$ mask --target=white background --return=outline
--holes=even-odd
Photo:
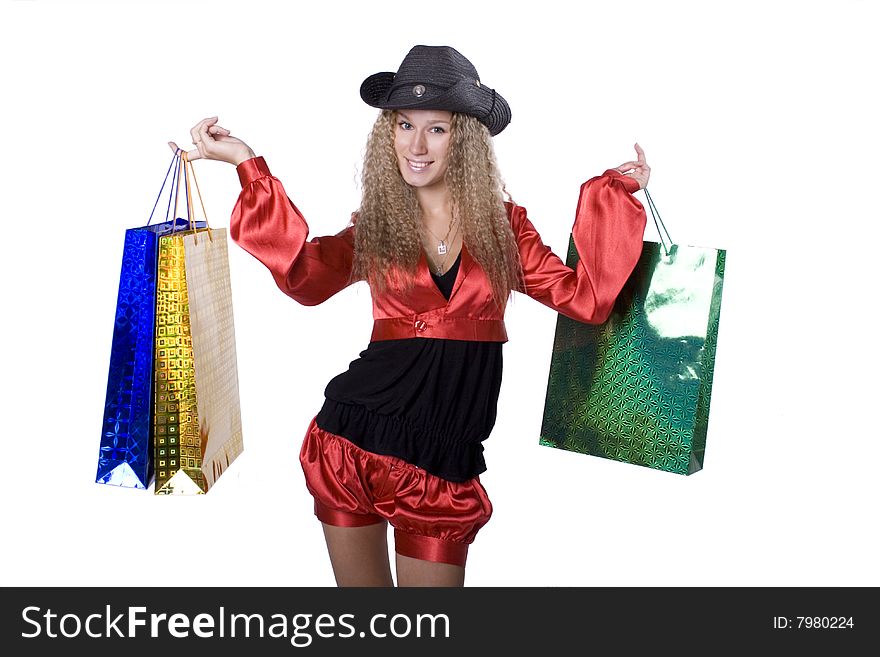
[[[151,2],[63,3],[21,0],[2,4],[2,314],[2,551],[0,583],[7,585],[333,585],[332,573],[296,455],[306,426],[321,404],[324,385],[367,345],[371,324],[368,289],[356,285],[317,308],[303,308],[279,292],[261,264],[229,242],[245,451],[207,496],[166,498],[94,483],[124,229],[145,223],[170,160],[169,139],[190,147],[189,127],[212,114],[265,158],[318,235],[340,231],[359,202],[358,174],[366,137],[376,113],[358,99],[359,82],[376,71],[394,71],[412,44],[453,45],[474,62],[483,80],[510,101],[514,119],[494,143],[508,188],[556,252],[564,255],[580,182],[632,158],[638,140],[653,170],[649,189],[674,238],[680,243],[727,248],[728,257],[705,468],[690,478],[543,447],[538,442],[556,314],[524,296],[509,305],[505,371],[497,425],[485,445],[488,470],[482,477],[496,508],[470,551],[468,585],[691,585],[880,586],[877,533],[878,481],[876,274],[878,198],[877,8],[872,2],[457,2]],[[196,169],[212,225],[225,227],[240,188],[232,165],[201,161]]]

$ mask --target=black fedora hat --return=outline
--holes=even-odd
[[[495,136],[503,130],[511,120],[510,107],[504,98],[494,90],[481,82],[475,68],[469,60],[452,47],[417,45],[411,49],[402,62],[397,72],[382,72],[366,77],[360,88],[361,98],[370,106],[383,109],[429,109],[446,110],[474,116],[489,129],[491,135]]]

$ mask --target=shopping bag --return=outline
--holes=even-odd
[[[174,156],[146,226],[126,230],[117,300],[96,478],[97,483],[144,489],[150,484],[153,472],[153,453],[151,437],[155,320],[158,243],[160,236],[170,233],[176,227],[187,227],[185,220],[168,220],[168,212],[164,222],[151,225],[153,215],[167,183],[169,174],[174,171],[169,193],[169,207],[177,173],[175,164],[179,158]]]
[[[649,195],[647,199],[662,242],[645,241],[641,258],[617,299],[610,317],[603,325],[589,325],[558,315],[539,444],[681,474],[692,474],[703,467],[715,362],[726,255],[726,250],[672,244]],[[574,268],[579,258],[571,239],[566,263]]]
[[[153,417],[156,494],[199,494],[206,493],[243,449],[237,367],[226,234],[225,230],[206,227],[202,229],[197,222],[192,230],[172,232],[159,238],[157,281],[155,355],[155,408]],[[197,185],[192,167],[183,153],[181,178],[185,186],[188,218],[194,215],[191,184]]]

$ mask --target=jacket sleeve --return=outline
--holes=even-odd
[[[640,188],[638,182],[611,169],[601,175],[588,180],[581,187],[572,234],[579,259],[575,269],[570,268],[542,242],[540,236],[526,215],[525,208],[514,206],[511,213],[511,225],[517,240],[524,274],[525,292],[533,298],[568,317],[585,323],[600,324],[606,321],[623,286],[641,256],[646,217],[643,206],[632,194]]]
[[[354,282],[351,277],[354,243],[354,225],[349,226],[335,236],[317,237],[307,242],[309,228],[303,216],[287,196],[281,182],[271,174],[263,157],[255,157],[240,163],[237,169],[242,188],[230,219],[230,236],[236,243],[263,263],[270,271],[278,287],[285,293],[303,305],[317,305]]]

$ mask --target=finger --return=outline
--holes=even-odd
[[[196,144],[203,139],[205,134],[207,134],[206,130],[206,126],[214,123],[217,121],[217,117],[211,117],[204,119],[195,125],[190,131],[193,144]]]
[[[172,151],[176,153],[182,150],[174,141],[169,141],[168,144]],[[187,156],[191,159],[197,159],[200,157],[198,151],[194,150],[195,151],[188,151]]]
[[[635,146],[635,149],[638,154],[638,161],[644,164],[645,160],[645,155],[643,150],[639,145],[638,143],[635,143],[634,148]]]
[[[216,140],[209,132],[209,128],[219,119],[216,117],[212,117],[204,120],[198,130],[198,138],[194,143],[200,156],[205,159],[212,159],[212,156],[208,149],[210,148]]]
[[[638,162],[631,161],[622,164],[616,168],[622,172],[628,170],[638,167],[641,164]]]
[[[191,151],[186,151],[186,155],[189,160],[194,160],[203,158],[198,150],[193,150]],[[176,153],[181,150],[175,142],[169,140],[168,144],[171,149]]]
[[[193,143],[196,147],[196,150],[189,152],[188,156],[190,160],[203,159],[212,159],[207,149],[208,145],[214,141],[214,137],[209,134],[208,128],[218,121],[218,117],[211,117],[203,120],[192,129],[191,134],[194,132],[193,139]]]
[[[208,119],[204,119],[196,124],[190,131],[191,138],[194,144],[199,139],[198,134],[199,134],[199,130],[202,125]]]
[[[213,139],[209,132],[209,128],[218,121],[218,117],[213,117],[204,120],[199,127],[198,132],[199,137],[197,141],[200,142],[210,143]]]

